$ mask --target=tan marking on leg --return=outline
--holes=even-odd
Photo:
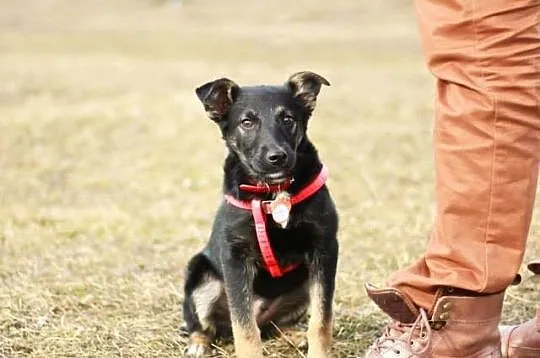
[[[253,328],[243,327],[237,323],[233,323],[232,325],[234,340],[235,350],[237,358],[263,358],[262,349],[262,344],[260,336],[260,332],[255,322],[253,324],[249,325]]]
[[[215,324],[209,320],[215,305],[223,293],[223,287],[222,283],[214,279],[209,279],[194,290],[192,294],[192,298],[194,303],[196,312],[203,331],[208,331],[212,334],[215,334]]]
[[[308,358],[325,358],[329,356],[332,340],[332,319],[325,322],[323,308],[323,294],[321,285],[315,282],[310,289],[310,316],[308,324],[307,336],[308,344]]]
[[[204,344],[209,345],[210,343],[210,338],[206,335],[200,332],[195,332],[191,334],[189,338],[191,344]]]

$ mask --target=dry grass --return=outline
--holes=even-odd
[[[433,169],[431,152],[432,80],[422,62],[412,9],[406,1],[366,2],[260,1],[185,0],[183,4],[163,1],[18,1],[0,0],[0,265],[0,357],[178,357],[186,341],[177,334],[184,264],[206,239],[219,194],[223,147],[216,128],[206,119],[193,93],[194,86],[224,74],[240,83],[280,83],[296,70],[309,69],[328,77],[334,86],[324,89],[310,132],[331,172],[330,186],[341,213],[341,254],[336,302],[336,357],[357,357],[383,324],[382,317],[364,295],[362,284],[368,278],[382,283],[389,272],[408,263],[421,253],[433,218]],[[505,321],[519,321],[528,316],[540,298],[532,281],[509,291]],[[273,357],[301,356],[283,339],[266,342],[267,354]],[[527,257],[540,256],[538,215],[534,221]],[[230,355],[230,343],[220,355]]]

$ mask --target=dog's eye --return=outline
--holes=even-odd
[[[252,129],[254,127],[255,123],[253,120],[249,119],[246,118],[241,121],[241,126],[246,129]]]
[[[293,116],[289,115],[285,115],[283,118],[283,123],[287,125],[293,125],[295,122],[295,120]]]

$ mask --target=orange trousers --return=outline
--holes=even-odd
[[[424,256],[411,266],[392,275],[388,284],[407,293],[417,305],[431,310],[439,288],[447,286],[465,289],[480,293],[495,293],[506,289],[514,278],[522,262],[532,215],[539,170],[540,144],[540,0],[415,0],[423,46],[429,68],[437,79],[436,112],[434,139],[436,178],[436,222]]]

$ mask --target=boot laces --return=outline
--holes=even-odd
[[[393,350],[398,355],[401,353],[400,348],[400,342],[404,343],[409,347],[414,355],[420,355],[424,353],[428,350],[432,332],[431,329],[430,322],[424,309],[420,308],[420,314],[414,323],[410,324],[404,324],[398,321],[394,321],[386,327],[385,331],[381,337],[373,344],[372,350],[376,352],[380,352],[389,350]],[[414,344],[418,339],[419,337],[423,342],[419,346],[419,347]]]

